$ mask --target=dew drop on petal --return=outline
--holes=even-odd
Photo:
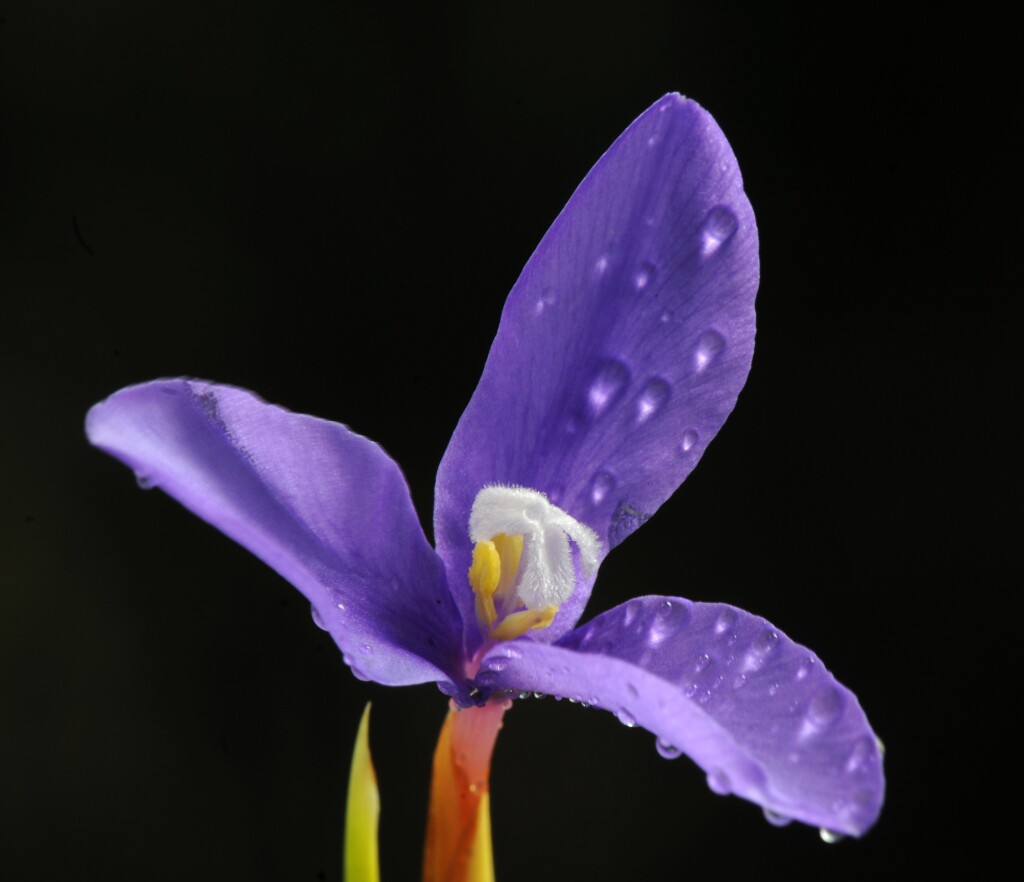
[[[702,373],[718,357],[725,347],[725,338],[715,330],[707,330],[699,337],[694,352],[694,367],[697,373]]]
[[[316,626],[322,630],[328,631],[328,629],[323,620],[316,606],[311,604],[310,608],[312,619]]]
[[[635,599],[628,602],[625,606],[623,614],[623,627],[629,627],[635,621],[644,607],[643,601]]]
[[[648,642],[653,646],[657,646],[671,634],[677,631],[687,624],[688,616],[686,609],[679,604],[675,604],[670,600],[664,600],[657,607],[648,628]]]
[[[842,834],[823,828],[819,828],[819,836],[824,843],[829,844],[834,844],[846,838]]]
[[[592,479],[590,487],[590,497],[591,501],[595,506],[600,505],[614,488],[616,483],[615,479],[609,472],[598,472]]]
[[[604,414],[617,400],[622,394],[630,380],[630,373],[628,369],[621,361],[609,360],[595,374],[587,390],[586,397],[588,409],[592,417],[597,418]]]
[[[655,378],[648,381],[637,398],[636,411],[636,419],[639,424],[645,422],[661,409],[670,396],[671,388],[665,380],[659,378]]]
[[[714,629],[716,634],[720,636],[725,634],[733,629],[737,620],[737,613],[729,608],[722,610],[717,618]]]
[[[595,263],[595,271],[599,276],[605,273],[609,265],[609,259],[607,255],[601,255]]]
[[[731,791],[731,783],[727,774],[722,769],[715,769],[707,774],[707,783],[709,788],[713,792],[719,795],[728,795]]]
[[[777,646],[779,641],[779,636],[777,632],[770,629],[766,629],[756,636],[752,642],[752,647],[755,652],[762,656],[767,655],[773,651]]]
[[[690,453],[696,445],[699,439],[698,433],[695,430],[689,429],[683,432],[680,443],[681,451],[685,454]]]
[[[641,291],[648,287],[654,277],[656,269],[652,263],[644,262],[634,276],[633,281],[637,290]]]
[[[811,700],[807,714],[808,721],[817,729],[822,729],[831,725],[841,716],[844,705],[843,695],[835,687],[828,685],[819,690]]]
[[[791,824],[793,819],[789,817],[766,808],[763,811],[764,816],[768,823],[777,827],[783,827]]]
[[[809,656],[803,660],[802,660],[795,674],[795,679],[799,681],[806,679],[814,668],[816,660],[813,656]]]
[[[372,653],[372,648],[370,644],[363,644],[360,646],[360,650],[363,654],[368,655]]]
[[[703,672],[711,663],[711,658],[707,653],[703,653],[698,658],[694,666],[695,673]]]
[[[665,759],[675,759],[682,755],[681,749],[657,737],[656,742],[656,749],[659,755]]]
[[[873,754],[873,749],[874,745],[871,736],[865,735],[856,741],[846,762],[845,767],[846,772],[852,774],[857,772],[866,767]]]
[[[547,309],[555,304],[555,299],[554,294],[551,288],[546,288],[539,299],[535,302],[533,310],[534,316],[541,316]]]
[[[624,709],[619,709],[615,714],[620,723],[627,727],[632,728],[636,726],[636,719],[629,712]]]
[[[727,207],[720,205],[712,208],[705,217],[700,229],[702,257],[708,258],[715,254],[726,243],[732,238],[738,228],[738,221],[734,213]]]
[[[135,476],[136,483],[139,488],[145,490],[150,490],[156,486],[154,479],[150,476],[137,472]]]

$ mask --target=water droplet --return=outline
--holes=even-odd
[[[344,603],[339,601],[336,605],[336,607],[339,611],[343,613],[346,611],[346,607]]]
[[[659,755],[665,759],[675,759],[682,755],[681,749],[657,737],[656,742],[656,749]]]
[[[629,712],[624,709],[619,709],[615,715],[621,724],[627,727],[632,728],[636,726],[636,720]]]
[[[604,414],[621,395],[630,380],[630,373],[627,367],[621,362],[614,360],[609,360],[596,373],[587,392],[587,404],[592,417],[597,418]]]
[[[532,696],[536,699],[542,699],[546,697],[545,693],[539,692],[534,692]]]
[[[535,316],[540,316],[550,307],[554,305],[556,301],[554,294],[551,288],[546,288],[538,299],[534,305],[533,312]]]
[[[598,472],[593,478],[591,483],[590,492],[591,500],[594,505],[600,505],[614,488],[616,483],[615,478],[607,472]]]
[[[698,700],[698,704],[704,705],[708,703],[712,697],[712,692],[710,689],[706,689],[699,695]]]
[[[520,659],[524,656],[521,650],[507,643],[504,647],[504,656],[509,659]]]
[[[745,674],[739,673],[735,678],[733,682],[733,688],[738,690],[739,689],[746,685],[747,679]]]
[[[711,662],[711,658],[707,653],[703,653],[698,658],[694,666],[695,673],[703,672],[708,667]]]
[[[316,626],[322,630],[328,630],[319,612],[315,606],[312,604],[310,608],[312,619]]]
[[[728,795],[731,791],[731,783],[727,774],[722,769],[715,769],[707,774],[707,783],[709,788],[713,792],[719,795]]]
[[[450,697],[455,695],[459,691],[455,684],[448,681],[441,681],[436,684],[440,692],[445,695]]]
[[[715,633],[720,636],[732,630],[736,624],[737,618],[737,614],[733,609],[727,608],[721,611],[717,618],[715,626]]]
[[[655,276],[656,269],[652,263],[644,262],[636,273],[633,280],[635,286],[638,291],[643,290],[649,285]]]
[[[638,423],[643,423],[661,409],[670,396],[671,388],[667,382],[659,378],[653,378],[645,385],[637,399],[637,407],[636,418]]]
[[[874,744],[873,739],[869,736],[865,735],[856,742],[845,764],[845,768],[848,773],[854,773],[865,767],[873,753]]]
[[[656,136],[650,136],[647,141],[647,147],[653,147],[657,144],[657,140]]]
[[[774,697],[779,693],[780,689],[780,684],[777,682],[773,682],[768,689],[768,695]]]
[[[715,330],[708,330],[703,333],[698,340],[694,352],[694,366],[697,373],[701,373],[718,357],[725,347],[725,338]]]
[[[140,473],[136,473],[135,476],[136,483],[139,488],[145,490],[149,490],[156,486],[154,479],[150,476]]]
[[[824,828],[818,829],[821,840],[827,844],[834,844],[843,840],[846,837],[842,834]]]
[[[699,434],[694,430],[690,429],[683,432],[681,439],[680,446],[683,453],[689,453],[695,446],[699,439]]]
[[[606,271],[609,265],[609,259],[607,255],[601,255],[595,263],[595,270],[598,275],[603,275]]]
[[[684,695],[688,698],[693,698],[697,695],[698,688],[696,684],[691,681],[686,687],[684,691]]]
[[[828,685],[819,690],[812,699],[809,706],[807,715],[808,719],[816,728],[820,729],[830,726],[841,716],[844,705],[843,695],[835,687]]]
[[[368,655],[372,653],[372,648],[370,644],[363,644],[360,646],[360,650],[363,654]]]
[[[649,626],[648,642],[655,647],[671,634],[676,632],[686,624],[688,616],[686,609],[680,605],[664,599],[657,607]]]
[[[700,229],[702,255],[707,258],[713,255],[726,243],[732,238],[738,228],[738,220],[732,211],[727,207],[720,205],[712,208],[705,217]]]
[[[808,677],[816,664],[816,659],[810,656],[801,661],[795,675],[796,680],[801,681]]]
[[[771,810],[772,809],[765,808],[763,812],[765,819],[772,825],[778,827],[783,827],[789,825],[793,819],[789,817]]]
[[[777,632],[770,629],[766,629],[757,635],[752,642],[752,647],[754,651],[760,655],[767,655],[773,651],[777,646],[779,641],[779,636]]]
[[[643,602],[635,599],[628,602],[624,608],[623,617],[623,627],[629,627],[635,621],[644,607]]]

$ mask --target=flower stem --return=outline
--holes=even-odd
[[[423,882],[493,882],[494,875],[490,828],[489,795],[489,776],[491,756],[504,713],[512,705],[508,699],[495,699],[483,706],[461,709],[452,704],[441,730],[435,752],[424,856]]]

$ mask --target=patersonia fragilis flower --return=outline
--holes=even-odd
[[[478,759],[481,779],[469,782],[485,797],[491,745],[509,696],[525,691],[580,698],[654,734],[664,756],[686,753],[704,769],[713,790],[749,798],[770,813],[845,834],[862,835],[877,819],[884,791],[879,745],[854,695],[834,680],[815,656],[757,616],[729,606],[658,596],[639,597],[578,626],[603,557],[652,515],[688,475],[735,405],[752,361],[758,276],[757,229],[734,156],[713,119],[695,103],[669,94],[638,118],[595,165],[548,231],[508,297],[483,374],[439,467],[435,492],[435,551],[424,537],[399,468],[377,445],[343,426],[269,405],[247,391],[195,380],[162,380],[122,390],[89,411],[88,438],[266,561],[306,596],[357,675],[389,686],[434,682],[462,708],[444,738],[489,740]],[[438,877],[449,871],[441,808],[427,857]],[[462,814],[476,824],[478,801]]]

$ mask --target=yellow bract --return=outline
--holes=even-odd
[[[347,882],[379,882],[378,828],[380,809],[379,791],[369,748],[368,733],[370,706],[368,702],[362,716],[353,753],[347,798],[344,861],[344,877]]]

